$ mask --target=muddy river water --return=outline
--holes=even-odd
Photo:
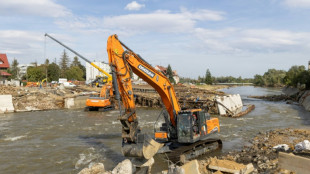
[[[0,115],[0,173],[76,173],[93,162],[104,162],[106,169],[112,169],[116,164],[124,159],[120,151],[121,141],[120,124],[117,119],[118,111],[112,111],[100,113],[96,112],[85,112],[82,110],[56,110],[54,111],[41,111],[35,112],[15,113]],[[247,144],[249,139],[259,132],[277,128],[293,127],[294,128],[310,128],[310,112],[305,111],[302,107],[292,104],[289,105],[284,102],[271,102],[255,99],[246,98],[249,95],[272,95],[282,93],[278,90],[274,89],[247,87],[236,87],[222,90],[232,94],[237,93],[241,94],[244,104],[253,104],[256,106],[255,110],[243,117],[239,118],[233,118],[219,117],[221,126],[221,132],[217,136],[224,141],[223,152],[239,148]],[[143,131],[151,134],[153,131],[153,125],[161,109],[139,108],[137,112],[138,116],[143,117],[139,122]],[[153,166],[153,172],[167,168],[167,162],[163,160],[162,156],[158,155],[155,158],[155,166]]]

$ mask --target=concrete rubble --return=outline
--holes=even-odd
[[[288,128],[286,129],[272,130],[264,133],[260,133],[254,138],[250,141],[251,145],[246,146],[240,151],[233,151],[217,157],[221,160],[227,160],[236,162],[243,165],[253,164],[254,170],[252,173],[276,173],[281,171],[278,164],[279,152],[282,152],[281,148],[273,148],[276,146],[285,144],[289,147],[288,152],[293,152],[295,145],[300,142],[310,139],[310,130],[296,129],[292,129]],[[207,158],[199,161],[200,164],[205,171],[201,173],[209,173],[213,172],[208,167],[208,166],[212,160],[211,158]],[[302,155],[306,154],[304,150],[303,153],[294,153],[297,155]],[[310,156],[310,152],[306,157],[309,158]]]
[[[201,174],[199,167],[199,164],[197,160],[192,160],[181,166],[178,166],[174,164],[169,165],[168,170],[162,171],[162,174]]]
[[[227,173],[240,174],[246,174],[250,173],[254,171],[254,167],[253,167],[252,163],[250,163],[246,165],[237,163],[233,161],[227,160],[220,160],[216,158],[211,158],[211,161],[208,166],[209,169],[223,172]]]
[[[0,113],[3,113],[14,112],[14,107],[12,101],[12,95],[0,95]]]
[[[94,92],[98,92],[101,89],[91,88],[86,86],[82,86],[78,88],[66,89],[54,88],[50,87],[48,88],[26,87],[20,87],[8,86],[0,85],[0,96],[5,96],[10,95],[12,99],[6,99],[0,100],[8,104],[13,103],[13,109],[10,107],[4,111],[0,108],[0,112],[23,112],[28,111],[47,110],[51,110],[67,108],[81,108],[85,107],[85,102],[87,97],[82,97],[88,95],[94,93],[91,91],[98,90]],[[4,107],[4,103],[0,105]],[[71,102],[65,102],[69,100]]]
[[[132,174],[136,171],[132,164],[132,163],[129,159],[125,159],[125,160],[121,162],[111,171],[106,171],[103,164],[101,163],[96,163],[92,165],[87,168],[82,169],[78,174]]]

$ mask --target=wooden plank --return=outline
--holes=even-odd
[[[280,152],[279,153],[279,164],[280,168],[289,170],[297,173],[298,174],[308,174],[310,170],[310,159],[308,158],[303,157],[294,155],[294,154],[289,153],[291,154]]]

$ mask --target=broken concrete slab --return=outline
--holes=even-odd
[[[135,172],[135,171],[131,162],[129,159],[126,159],[120,163],[112,170],[112,174],[131,174]]]
[[[14,112],[14,108],[12,100],[12,95],[0,95],[0,113],[3,113]]]
[[[70,108],[74,107],[75,103],[74,102],[74,98],[65,98],[64,101],[64,106],[66,109],[70,109]]]
[[[193,174],[200,174],[199,168],[199,164],[197,160],[193,160],[189,162],[188,162],[182,166],[181,167],[181,168],[184,172],[186,174],[188,173]]]
[[[237,163],[237,162],[226,160],[220,160],[215,158],[211,158],[210,164],[208,166],[209,169],[218,170],[222,172],[232,173],[237,174],[243,174],[247,170],[247,166],[242,164]],[[248,167],[251,168],[251,166]]]
[[[105,169],[103,163],[96,163],[92,165],[87,168],[85,168],[78,173],[79,174],[106,174],[110,172],[105,171]]]
[[[242,111],[243,104],[241,98],[239,94],[234,94],[236,95],[218,96],[215,99],[215,100],[218,105],[218,111],[220,115],[225,115],[230,114],[234,115],[241,111]]]
[[[299,174],[304,174],[309,173],[310,169],[310,159],[308,158],[303,157],[295,155],[291,153],[290,154],[281,152],[279,152],[279,167],[285,169],[292,171]]]

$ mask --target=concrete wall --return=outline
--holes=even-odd
[[[310,111],[310,90],[308,90],[304,92],[302,96],[299,100],[299,103],[308,111]]]
[[[14,112],[14,108],[12,100],[12,95],[0,95],[0,113],[13,112]]]
[[[282,90],[282,92],[286,95],[290,96],[298,94],[299,92],[298,88],[288,87],[284,87]]]
[[[242,110],[243,104],[241,98],[239,94],[234,94],[236,95],[220,96],[216,97],[215,99],[217,103],[221,103],[219,104],[218,105],[219,114],[221,115],[226,115],[227,111],[228,108],[231,112],[235,113],[240,112]]]
[[[75,98],[65,98],[64,101],[65,99],[64,104],[64,108],[69,109],[74,109],[85,108],[86,106],[86,99],[90,96],[79,96]]]

